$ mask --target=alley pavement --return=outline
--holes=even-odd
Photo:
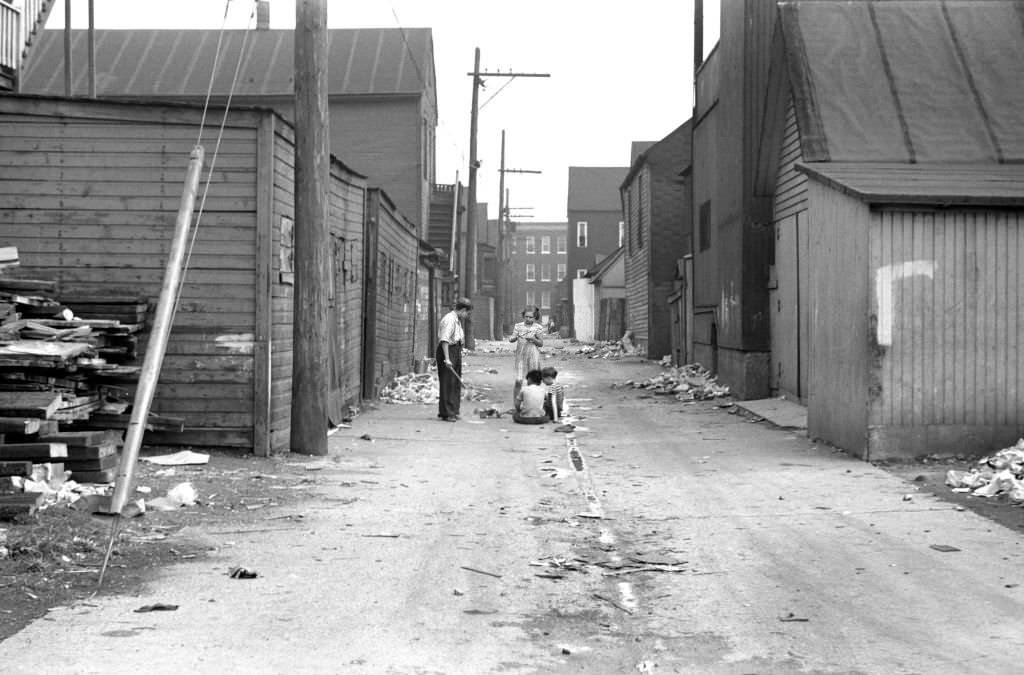
[[[572,346],[549,350],[567,390],[577,429],[570,433],[473,415],[474,408],[510,406],[512,356],[484,342],[466,360],[464,380],[487,395],[487,402],[465,401],[459,423],[440,422],[431,404],[379,404],[331,436],[329,458],[294,458],[318,470],[317,491],[299,504],[285,507],[273,526],[229,531],[194,527],[178,535],[207,542],[213,552],[208,558],[167,568],[138,596],[98,597],[70,607],[59,607],[0,645],[4,673],[351,673],[358,674],[611,673],[1017,673],[1024,657],[1024,595],[1020,534],[914,490],[910,483],[826,446],[708,402],[687,403],[613,384],[653,376],[660,367],[634,358],[594,360],[571,354]],[[224,571],[239,564],[260,571],[256,579],[231,579]],[[179,604],[175,612],[133,613],[143,603]]]

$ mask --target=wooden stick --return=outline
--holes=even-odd
[[[488,576],[500,579],[502,578],[502,575],[497,574],[481,570],[466,566],[460,566],[460,568],[469,571]]]

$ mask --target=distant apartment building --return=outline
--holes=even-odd
[[[509,293],[511,311],[518,317],[525,306],[538,306],[544,323],[550,322],[564,293],[565,283],[568,275],[567,260],[568,243],[565,222],[538,222],[534,223],[515,223],[511,238]]]
[[[572,326],[572,279],[585,277],[589,269],[623,245],[625,240],[625,227],[619,190],[630,169],[626,167],[569,167],[567,210],[567,278],[561,285],[559,292],[567,302],[569,316],[562,317],[563,325]]]

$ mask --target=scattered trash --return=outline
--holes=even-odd
[[[902,501],[907,502],[909,502],[913,500],[914,495],[912,494],[904,494],[902,497]]]
[[[968,471],[951,470],[947,472],[945,484],[957,492],[971,491],[973,495],[987,498],[1003,497],[1014,503],[1024,502],[1024,437],[1014,445],[1001,450],[993,455],[979,460],[977,466]]]
[[[567,423],[554,428],[553,431],[557,432],[568,433],[572,432],[576,429],[575,425]]]
[[[452,594],[455,596],[461,596],[465,595],[465,593],[456,587],[454,590],[453,588]]]
[[[637,671],[645,673],[652,672],[656,666],[655,662],[649,660],[645,660],[640,662],[635,666]]]
[[[401,536],[400,534],[386,533],[381,533],[379,534],[363,534],[359,536],[367,538],[400,538]]]
[[[258,577],[258,572],[244,567],[233,567],[229,569],[228,574],[230,578],[237,579],[253,579]]]
[[[168,491],[165,496],[153,499],[146,503],[146,507],[152,510],[159,511],[174,511],[186,506],[192,506],[196,504],[198,499],[198,494],[193,485],[189,482],[184,482],[175,486]]]
[[[466,566],[460,566],[461,569],[465,570],[479,574],[489,576],[495,578],[501,579],[502,575],[489,572]]]
[[[368,441],[373,441],[373,439],[371,435],[367,433],[364,433],[364,434],[360,436],[360,439]]]
[[[141,461],[164,466],[174,466],[199,465],[208,464],[210,458],[210,454],[198,453],[193,451],[185,450],[176,453],[150,457],[140,457]]]
[[[389,404],[437,403],[439,395],[439,386],[435,365],[431,365],[428,373],[411,373],[395,377],[383,387],[380,393],[380,399]],[[467,400],[481,401],[486,399],[486,395],[481,391],[484,387],[477,387],[469,383],[463,382],[463,398]]]
[[[485,408],[477,408],[472,412],[482,419],[493,418],[502,418],[502,412],[493,406]]]
[[[718,384],[715,377],[707,370],[698,364],[690,364],[674,368],[670,366],[660,374],[644,381],[627,381],[613,386],[620,387],[630,387],[634,389],[643,389],[661,395],[673,395],[678,401],[687,401],[706,400],[728,396],[730,392],[729,388]]]
[[[178,609],[180,605],[161,603],[155,603],[153,604],[145,605],[134,610],[135,613],[144,613],[158,611],[174,611]]]
[[[470,615],[489,615],[496,614],[499,612],[496,610],[489,610],[471,609],[463,610],[463,613]]]
[[[941,552],[958,552],[962,550],[950,545],[942,544],[934,544],[930,545],[931,549]]]
[[[626,613],[632,615],[634,611],[600,594],[595,593],[591,596],[596,599],[601,600]]]
[[[810,620],[808,618],[802,617],[796,615],[790,612],[785,615],[778,617],[779,621],[784,622],[807,622]]]

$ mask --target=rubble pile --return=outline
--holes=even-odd
[[[380,398],[383,402],[398,404],[423,403],[436,403],[439,395],[439,386],[436,371],[418,374],[412,373],[398,376],[385,385],[380,393]]]
[[[576,350],[576,354],[585,356],[592,359],[599,358],[605,359],[614,358],[618,358],[627,354],[620,341],[608,341],[603,343],[589,344],[585,344]]]
[[[968,492],[979,497],[1004,497],[1016,503],[1024,502],[1024,437],[1013,446],[1004,449],[991,456],[981,459],[976,466],[969,471],[949,470],[947,474],[945,483],[957,492]]]
[[[731,393],[729,388],[718,384],[715,377],[707,370],[698,364],[689,364],[675,368],[666,368],[661,374],[643,381],[636,381],[630,380],[615,386],[647,390],[659,395],[673,395],[677,400],[688,401],[707,400],[727,396]]]

